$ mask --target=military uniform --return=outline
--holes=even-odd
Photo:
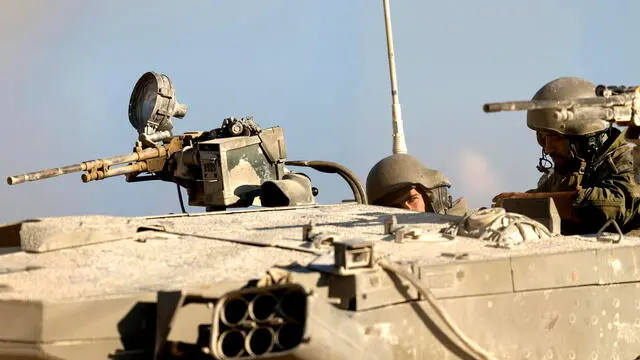
[[[584,159],[583,170],[564,175],[553,172],[539,183],[538,187],[528,192],[548,192],[577,191],[577,197],[573,204],[572,216],[580,221],[563,220],[561,227],[564,234],[579,233],[596,233],[609,219],[614,219],[624,233],[640,226],[640,218],[637,214],[640,200],[634,178],[634,165],[632,153],[632,146],[625,141],[623,132],[611,126],[607,121],[599,119],[577,120],[559,120],[553,116],[553,110],[530,110],[527,114],[527,125],[533,130],[552,133],[565,137],[570,141],[573,153],[578,159],[588,153],[588,159]],[[580,78],[564,77],[549,82],[534,95],[533,100],[565,100],[595,96],[595,85]],[[596,147],[592,146],[599,141],[603,142]],[[584,150],[590,146],[589,151]]]
[[[418,160],[411,155],[403,154],[394,154],[383,159],[376,163],[367,176],[366,189],[369,204],[375,205],[388,206],[389,202],[400,193],[408,191],[411,187],[415,187],[422,195],[425,202],[435,213],[455,215],[464,215],[468,209],[466,199],[462,198],[453,201],[448,191],[451,185],[447,178],[439,171],[427,168]]]
[[[535,189],[528,190],[527,193],[557,192],[564,191],[570,191],[577,190],[583,173],[577,172],[573,172],[569,174],[560,174],[552,170],[551,173],[541,176]]]
[[[634,169],[632,152],[632,147],[624,138],[624,133],[617,129],[612,129],[610,138],[607,142],[608,146],[604,152],[588,165],[582,178],[581,187],[578,191],[578,197],[574,205],[576,216],[589,220],[583,225],[588,232],[596,232],[607,220],[614,219],[624,233],[638,227],[636,214],[638,210],[637,202],[639,201],[638,186],[634,179]]]

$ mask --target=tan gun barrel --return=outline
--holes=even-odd
[[[37,181],[43,179],[54,177],[61,175],[75,172],[84,171],[82,163],[61,167],[48,169],[19,175],[11,176],[7,178],[7,184],[12,185],[19,184],[28,181]]]
[[[522,111],[548,109],[567,109],[581,107],[606,107],[627,105],[631,105],[634,99],[635,93],[627,93],[608,97],[597,96],[588,98],[582,98],[570,100],[541,100],[515,101],[488,103],[483,104],[483,111],[487,113],[506,111]]]
[[[86,171],[91,174],[83,174],[82,178],[83,182],[102,179],[102,178],[125,174],[131,172],[146,170],[146,166],[136,164],[118,169],[109,169],[110,166],[165,156],[167,153],[168,146],[164,145],[159,147],[149,148],[136,152],[116,156],[104,159],[85,161],[81,163],[62,167],[54,168],[18,175],[8,177],[6,182],[10,185],[18,184],[29,181],[36,181],[57,176],[77,172]],[[91,175],[92,172],[101,175]]]

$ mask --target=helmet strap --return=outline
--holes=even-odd
[[[612,127],[609,128],[600,132],[587,136],[576,137],[570,139],[570,150],[572,155],[588,163],[593,162],[603,149],[607,147],[608,140],[614,140],[611,135]]]
[[[441,186],[434,188],[426,189],[419,185],[420,191],[425,198],[426,196],[425,202],[428,202],[433,212],[438,213],[444,213],[446,209],[450,209],[453,205],[453,199],[448,190],[448,186]]]
[[[541,154],[541,158],[540,156],[538,164],[536,167],[538,171],[548,175],[553,167],[553,164],[548,155],[544,150],[544,148],[543,147]]]

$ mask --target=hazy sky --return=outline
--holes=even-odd
[[[127,106],[134,83],[146,71],[165,73],[173,80],[179,101],[190,106],[187,117],[175,120],[176,133],[216,128],[225,117],[253,115],[262,128],[278,125],[284,128],[289,159],[335,160],[353,170],[364,184],[369,168],[391,152],[391,113],[382,0],[166,1],[0,0],[0,70],[3,82],[0,91],[5,154],[0,161],[1,177],[130,152],[137,134],[127,118]],[[466,196],[473,207],[487,205],[498,192],[525,190],[534,186],[539,176],[536,166],[540,150],[525,123],[525,113],[484,114],[480,107],[486,102],[529,99],[541,85],[558,76],[582,76],[595,83],[640,85],[634,27],[640,2],[632,0],[521,0],[453,1],[391,0],[399,89],[409,153],[449,176],[456,196]],[[180,211],[175,186],[170,183],[126,183],[122,177],[84,184],[77,173],[43,181],[12,186],[0,184],[1,223],[35,217],[79,214],[142,215]],[[340,177],[308,171],[320,191],[319,203],[337,202],[352,196]]]

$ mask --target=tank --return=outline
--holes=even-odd
[[[116,181],[109,177],[122,176],[128,181],[170,181],[187,190],[189,205],[205,208],[204,212],[135,217],[93,215],[30,219],[0,226],[0,359],[434,359],[634,359],[640,351],[640,238],[629,234],[603,232],[578,236],[559,236],[559,218],[552,199],[507,200],[498,207],[472,210],[460,217],[369,205],[361,182],[349,169],[330,161],[288,160],[283,129],[277,126],[263,129],[254,118],[225,118],[217,129],[173,135],[172,117],[185,117],[189,107],[178,102],[169,76],[149,71],[136,82],[129,106],[129,120],[139,134],[131,153],[6,178],[11,185],[82,171],[81,181]],[[316,204],[312,175],[292,170],[300,167],[340,175],[351,189],[354,198],[337,204]]]
[[[138,133],[130,153],[8,177],[9,186],[78,172],[82,182],[111,181],[124,177],[125,182],[164,181],[176,184],[183,213],[135,217],[91,215],[36,218],[0,225],[0,360],[144,359],[149,360],[200,359],[570,359],[640,359],[640,236],[621,232],[616,223],[608,223],[596,234],[562,236],[558,212],[552,198],[506,199],[488,208],[472,209],[461,215],[430,213],[370,205],[361,180],[341,164],[320,160],[291,160],[286,148],[284,129],[261,119],[228,117],[217,128],[174,134],[173,118],[187,117],[189,106],[178,102],[172,81],[166,74],[150,71],[143,74],[134,86],[128,109],[129,121]],[[396,81],[388,0],[383,0],[392,96],[393,154],[407,154]],[[354,197],[337,204],[317,204],[312,172],[332,173],[342,178]],[[636,125],[635,112],[622,112],[635,102],[635,95],[628,92],[612,99],[569,104],[573,107],[616,106],[603,113],[608,119]],[[485,104],[485,112],[519,110],[532,107],[556,108],[560,103]],[[181,191],[186,190],[188,204],[206,211],[188,214]]]

